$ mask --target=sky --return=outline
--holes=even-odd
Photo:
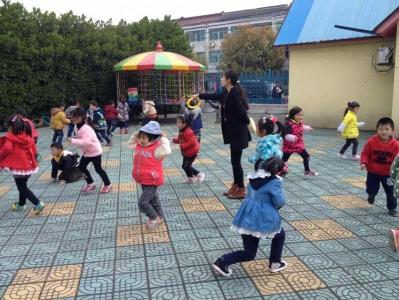
[[[44,0],[12,0],[12,2],[21,2],[26,8],[30,10],[34,7],[39,8],[43,11],[50,11],[54,12],[58,15],[72,10],[75,14],[79,15],[83,14],[96,20],[107,20],[112,19],[113,23],[118,23],[120,19],[124,19],[130,22],[137,21],[146,16],[152,19],[158,18],[162,18],[166,15],[170,15],[175,18],[194,16],[206,14],[255,8],[283,4],[289,4],[292,0],[138,0]]]

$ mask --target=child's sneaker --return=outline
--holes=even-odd
[[[12,206],[12,210],[15,211],[24,211],[25,207],[23,206],[21,206],[17,203],[13,203]]]
[[[399,228],[395,228],[397,229],[390,229],[389,232],[389,239],[390,245],[393,251],[395,252],[399,252]]]
[[[146,224],[146,229],[150,231],[151,231],[155,230],[162,221],[160,220],[164,220],[159,217],[158,216],[155,220],[151,220],[150,218],[147,219]]]
[[[340,159],[347,159],[347,156],[343,154],[339,153],[337,153],[337,158]]]
[[[82,192],[87,193],[92,191],[95,190],[96,187],[94,183],[90,184],[86,184],[82,189]]]
[[[109,193],[112,189],[112,185],[111,184],[107,186],[105,186],[103,187],[100,192],[101,194],[105,194]]]
[[[319,174],[313,171],[308,171],[304,172],[304,177],[309,178],[313,178],[319,175]]]
[[[358,155],[353,155],[351,158],[351,160],[357,161],[360,160],[360,156]]]
[[[203,173],[199,173],[196,177],[196,182],[200,184],[203,183],[203,182],[205,178],[205,174]]]
[[[389,211],[389,215],[393,217],[398,217],[399,215],[396,209],[392,209],[390,210]]]
[[[196,182],[196,177],[187,177],[186,181],[184,181],[184,184],[192,184]]]
[[[213,264],[212,266],[214,270],[218,273],[223,276],[228,277],[232,275],[232,270],[230,269],[226,266],[221,258],[218,258]]]
[[[275,262],[271,263],[270,270],[270,272],[274,273],[279,272],[283,270],[288,266],[287,262],[286,262],[282,260],[281,262]]]
[[[42,212],[45,207],[44,203],[43,202],[39,202],[33,209],[35,215],[38,215]]]

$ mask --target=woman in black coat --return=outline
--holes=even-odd
[[[208,94],[203,93],[198,95],[200,98],[206,100],[214,100],[219,101],[222,107],[221,112],[222,121],[221,123],[223,138],[225,144],[230,144],[231,158],[231,162],[233,170],[234,182],[230,189],[223,194],[227,196],[231,199],[241,199],[245,198],[246,194],[244,183],[244,175],[241,163],[241,160],[243,149],[247,149],[249,141],[251,141],[251,136],[248,128],[249,118],[247,114],[248,104],[244,94],[238,82],[238,74],[232,70],[228,70],[223,75],[221,79],[221,83],[223,87],[222,93]]]

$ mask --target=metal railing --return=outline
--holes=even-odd
[[[244,88],[250,103],[257,104],[288,104],[288,79],[289,81],[288,71],[268,71],[263,74],[240,74],[240,85]],[[222,75],[221,73],[207,73],[205,76],[205,92],[214,92],[221,91],[220,79]]]

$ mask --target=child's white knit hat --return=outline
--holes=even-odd
[[[140,131],[143,132],[154,135],[162,135],[159,123],[155,121],[150,121],[150,122],[141,128]]]

